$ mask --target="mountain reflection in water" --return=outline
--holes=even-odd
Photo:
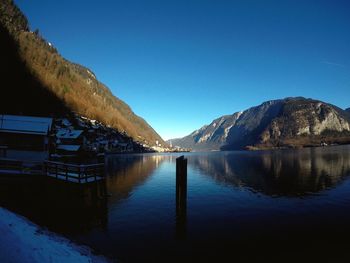
[[[110,195],[110,203],[115,203],[123,200],[128,198],[135,187],[143,184],[161,164],[165,160],[171,161],[175,158],[173,156],[151,155],[147,155],[138,154],[134,155],[126,155],[112,156],[106,159],[107,179],[107,190]]]
[[[317,192],[334,186],[342,180],[346,176],[350,174],[350,152],[344,148],[335,148],[326,149],[322,148],[310,148],[298,150],[271,151],[253,152],[246,152],[219,154],[203,154],[194,156],[190,158],[190,164],[201,170],[201,172],[211,177],[221,183],[238,187],[243,187],[269,195],[276,196],[302,196]]]

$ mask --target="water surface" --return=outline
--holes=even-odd
[[[350,146],[345,146],[276,151],[192,153],[184,154],[188,160],[188,178],[187,211],[186,216],[180,220],[176,215],[175,202],[175,161],[179,154],[110,155],[106,161],[108,176],[105,184],[91,185],[89,187],[71,186],[51,180],[24,181],[20,179],[15,183],[9,179],[2,179],[0,199],[0,204],[28,217],[35,222],[67,236],[78,242],[91,246],[96,252],[127,262],[189,262],[217,261],[256,262],[268,261],[289,262],[349,262],[350,256],[347,252],[350,244]]]

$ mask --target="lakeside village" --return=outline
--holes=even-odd
[[[114,129],[103,124],[96,120],[92,120],[82,116],[76,115],[71,118],[49,118],[14,115],[0,115],[0,158],[19,160],[42,161],[46,160],[73,163],[92,163],[103,162],[105,154],[116,153],[134,153],[157,152],[166,152],[185,151],[184,149],[164,147],[157,141],[152,144],[146,142],[142,143],[136,142],[125,133],[121,133]]]

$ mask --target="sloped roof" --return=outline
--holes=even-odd
[[[29,134],[42,135],[47,135],[51,129],[52,125],[52,118],[36,117],[29,116],[9,115],[0,115],[0,132],[15,133]]]
[[[73,130],[61,129],[56,133],[56,137],[60,139],[77,139],[83,132],[83,130]]]

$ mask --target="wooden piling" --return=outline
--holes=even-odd
[[[176,234],[178,238],[185,238],[186,232],[187,210],[187,159],[184,158],[184,156],[181,156],[176,159]]]

